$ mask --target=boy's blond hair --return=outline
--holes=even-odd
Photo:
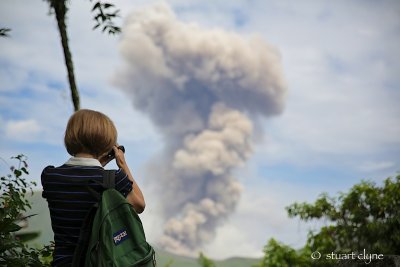
[[[66,128],[64,142],[68,153],[73,156],[79,153],[88,153],[98,158],[102,155],[110,151],[117,141],[117,131],[113,123],[109,117],[100,112],[86,109],[81,109],[72,115],[69,120]]]

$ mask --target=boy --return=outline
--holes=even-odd
[[[47,199],[50,213],[55,244],[52,266],[70,266],[83,222],[86,215],[90,209],[97,201],[87,188],[88,185],[97,192],[101,192],[102,188],[97,182],[102,182],[104,166],[115,158],[119,168],[115,175],[115,189],[121,193],[133,207],[137,213],[143,212],[145,205],[143,194],[135,181],[125,160],[124,153],[117,145],[117,131],[112,121],[105,115],[96,111],[83,109],[74,113],[69,120],[66,128],[64,142],[68,153],[72,156],[66,163],[59,167],[49,166],[44,169],[41,176],[43,191],[42,196]],[[114,151],[114,156],[110,156],[110,151]]]

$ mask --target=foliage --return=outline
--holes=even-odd
[[[21,212],[25,212],[31,207],[29,203],[25,198],[28,189],[32,193],[32,187],[36,184],[33,182],[27,182],[23,175],[29,175],[26,157],[22,155],[11,158],[18,161],[18,167],[9,167],[12,173],[0,178],[1,191],[0,202],[0,241],[0,266],[49,266],[51,251],[51,246],[46,246],[41,249],[28,248],[23,242],[22,237],[15,233],[22,228],[18,223],[29,218],[31,216],[21,217]]]
[[[365,251],[372,254],[400,255],[400,175],[394,178],[388,177],[381,188],[372,182],[364,181],[353,186],[348,193],[340,193],[335,198],[323,193],[313,204],[305,203],[295,203],[287,207],[289,217],[299,217],[302,221],[321,220],[328,222],[318,231],[310,231],[305,246],[297,250],[271,239],[264,248],[265,256],[257,267],[276,266],[333,266],[336,262],[323,256],[331,253],[340,254],[361,253]],[[314,251],[323,255],[317,260],[312,260],[311,255]]]
[[[9,37],[9,34],[8,34],[11,30],[12,29],[6,28],[0,28],[0,37]]]
[[[199,256],[198,261],[201,266],[202,267],[216,267],[215,263],[211,260],[206,257],[203,253],[200,253]]]
[[[264,256],[260,263],[256,267],[280,267],[303,266],[310,266],[309,257],[310,254],[307,249],[304,249],[297,251],[289,246],[283,244],[279,242],[272,238],[264,248]]]
[[[78,87],[75,80],[74,68],[73,64],[72,55],[69,46],[66,18],[68,10],[67,4],[68,0],[44,0],[48,2],[51,11],[54,11],[61,39],[61,43],[63,48],[65,63],[67,69],[68,79],[70,87],[72,103],[73,103],[74,109],[76,111],[80,109],[80,97]],[[114,5],[109,3],[104,3],[98,0],[92,8],[92,12],[95,12],[95,16],[93,18],[97,24],[92,28],[95,29],[101,27],[103,32],[107,32],[113,35],[120,32],[120,28],[114,25],[113,21],[119,14],[119,9],[115,10]]]
[[[93,19],[96,23],[92,30],[99,28],[103,31],[113,35],[121,32],[120,27],[115,25],[114,20],[115,18],[119,17],[120,10],[116,8],[114,4],[108,2],[104,2],[97,0],[93,5],[91,11],[94,14]],[[63,0],[43,0],[49,3],[50,9],[50,13],[56,13],[56,10],[58,7],[63,10],[64,16],[68,13],[68,7],[67,2],[69,1]],[[90,0],[91,3],[94,0]]]
[[[106,32],[106,31],[110,34],[117,34],[121,32],[121,31],[120,27],[116,26],[115,25],[113,21],[114,18],[119,17],[119,9],[115,9],[115,5],[114,5],[110,3],[103,3],[99,1],[96,1],[92,8],[92,12],[95,12],[95,16],[92,18],[96,21],[96,25],[92,29],[102,28],[102,32]],[[89,0],[92,1],[94,0]]]
[[[306,221],[314,219],[324,219],[332,222],[332,225],[322,227],[319,233],[310,233],[309,239],[309,243],[312,248],[319,251],[335,251],[345,253],[366,249],[369,253],[400,254],[400,174],[393,181],[391,178],[385,179],[383,187],[379,187],[375,183],[363,181],[359,184],[353,186],[348,194],[342,193],[337,198],[330,198],[325,194],[319,197],[314,204],[301,203],[301,204],[295,203],[286,208],[290,217],[294,217],[298,216],[302,220]]]

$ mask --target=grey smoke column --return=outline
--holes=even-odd
[[[213,239],[216,229],[234,210],[240,198],[241,186],[232,175],[234,168],[246,162],[252,152],[253,119],[279,114],[283,110],[286,88],[282,73],[279,53],[276,49],[256,36],[245,38],[234,33],[216,29],[205,29],[195,24],[182,23],[165,3],[139,10],[128,17],[124,27],[120,50],[125,62],[114,79],[132,100],[134,107],[148,115],[164,136],[165,148],[161,156],[152,162],[151,175],[159,184],[159,192],[164,208],[165,225],[164,234],[159,243],[166,248],[181,253],[188,253]]]

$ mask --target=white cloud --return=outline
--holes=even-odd
[[[397,122],[400,111],[400,94],[392,87],[399,82],[398,75],[400,64],[394,62],[399,55],[397,44],[400,39],[395,29],[399,27],[396,10],[400,7],[393,2],[387,1],[382,6],[373,4],[363,6],[341,2],[329,3],[314,3],[310,5],[297,5],[290,2],[257,2],[254,8],[248,9],[251,14],[246,30],[262,31],[265,37],[273,41],[281,50],[289,87],[289,96],[285,113],[265,126],[268,135],[265,144],[258,146],[260,160],[271,163],[305,164],[315,166],[322,164],[331,165],[334,158],[349,167],[357,168],[363,157],[387,155],[387,151],[395,149],[399,154],[400,142],[400,126]],[[268,14],[260,15],[261,10],[269,10]]]
[[[12,140],[17,141],[29,142],[32,141],[37,141],[37,139],[42,130],[42,128],[36,120],[32,119],[27,119],[29,120],[22,120],[18,121],[12,120],[7,122],[5,126],[5,131],[6,137]]]
[[[391,168],[395,166],[396,165],[394,162],[388,161],[382,161],[378,162],[366,162],[360,166],[359,167],[360,170],[366,172],[379,171]]]
[[[234,256],[252,257],[257,258],[262,256],[262,247],[254,241],[249,236],[248,229],[242,229],[245,227],[238,228],[238,226],[228,223],[219,229],[218,229],[215,241],[204,250],[204,253],[208,256],[214,259],[223,259]]]

